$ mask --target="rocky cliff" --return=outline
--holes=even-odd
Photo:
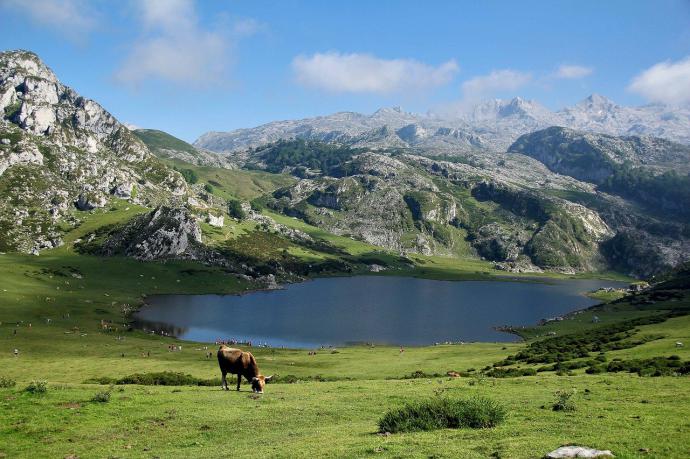
[[[690,171],[690,147],[663,139],[647,136],[632,136],[618,137],[609,135],[584,132],[561,127],[551,127],[546,129],[523,135],[507,149],[512,153],[519,153],[535,158],[544,164],[552,171],[586,181],[601,184],[615,172],[616,168],[625,163],[635,167],[643,166],[658,172],[673,170],[686,173]]]
[[[146,205],[152,205],[183,196],[188,190],[182,177],[159,162],[142,142],[97,103],[81,96],[60,82],[52,71],[33,53],[22,51],[0,52],[0,222],[0,250],[16,250],[34,252],[61,244],[61,231],[79,224],[79,212],[105,206],[110,199],[119,198]]]

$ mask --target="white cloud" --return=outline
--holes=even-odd
[[[266,25],[252,18],[243,18],[236,20],[232,27],[232,32],[234,36],[241,37],[246,37],[254,35],[259,32],[266,30]]]
[[[526,85],[532,81],[532,74],[510,69],[504,69],[500,70],[495,70],[486,75],[475,77],[462,83],[463,101],[470,102],[480,100],[502,91],[514,91]]]
[[[568,65],[564,64],[559,66],[552,76],[556,78],[565,79],[578,79],[583,78],[592,74],[593,72],[593,68],[584,66],[576,65]]]
[[[309,56],[300,55],[293,59],[292,66],[298,82],[303,85],[335,92],[366,93],[390,93],[410,89],[426,89],[443,85],[451,81],[460,68],[454,60],[450,60],[436,67],[411,59],[382,59],[368,54],[328,52],[329,53],[319,53]]]
[[[227,79],[236,39],[250,35],[256,31],[259,25],[251,19],[244,19],[235,23],[228,27],[224,24],[215,28],[209,28],[200,24],[194,0],[140,0],[133,3],[136,14],[143,27],[143,35],[133,45],[128,55],[115,75],[116,80],[127,85],[136,86],[147,80],[162,80],[184,85],[223,84]]]
[[[672,104],[679,104],[690,103],[690,56],[676,62],[668,61],[658,63],[636,76],[628,87],[629,90],[639,94],[651,101]]]
[[[197,19],[193,0],[142,0],[133,2],[140,16],[140,19],[145,26],[151,29],[161,29],[172,33],[180,29],[187,32],[195,27]]]
[[[52,28],[71,38],[78,38],[92,29],[96,24],[96,17],[89,4],[84,0],[0,0],[0,6],[8,8],[25,15],[38,24]]]

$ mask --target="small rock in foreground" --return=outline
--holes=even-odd
[[[572,458],[607,458],[614,457],[610,450],[599,450],[591,448],[578,446],[563,446],[549,453],[544,457],[547,459]]]

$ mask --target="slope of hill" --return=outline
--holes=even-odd
[[[223,168],[233,168],[233,164],[229,162],[227,158],[212,152],[195,147],[186,142],[160,130],[150,129],[137,129],[132,132],[157,156],[161,158],[171,158],[202,166],[207,166]]]

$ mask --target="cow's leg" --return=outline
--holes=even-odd
[[[222,382],[221,389],[228,390],[227,378],[226,377],[227,373],[224,371],[222,371]]]
[[[240,389],[241,379],[242,375],[241,374],[237,374],[237,391],[241,390]]]

